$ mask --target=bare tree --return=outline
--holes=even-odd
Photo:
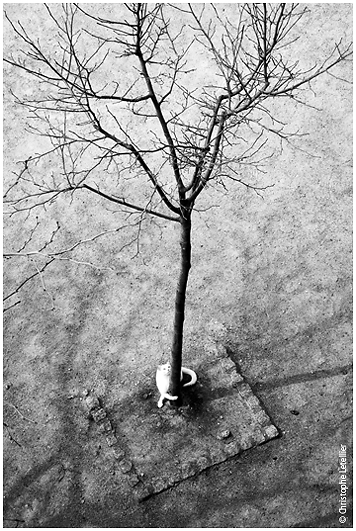
[[[310,69],[302,68],[295,54],[299,23],[308,8],[295,4],[234,4],[234,18],[227,18],[221,8],[212,4],[108,4],[104,7],[81,4],[65,4],[61,6],[44,6],[53,26],[52,43],[44,42],[30,35],[23,25],[7,18],[23,47],[18,54],[5,59],[8,64],[25,72],[32,87],[33,97],[14,99],[29,110],[28,129],[50,143],[39,155],[31,152],[5,194],[5,203],[10,217],[22,211],[34,215],[61,196],[85,191],[119,205],[137,215],[134,224],[140,232],[144,218],[153,218],[180,224],[181,262],[176,294],[171,358],[172,368],[170,393],[179,397],[186,290],[191,263],[192,212],[201,193],[210,184],[223,187],[229,179],[260,193],[272,184],[258,186],[243,176],[247,165],[263,173],[262,162],[273,154],[266,149],[270,137],[289,142],[300,133],[290,133],[289,126],[276,118],[269,103],[278,98],[290,98],[299,103],[306,103],[302,96],[313,80],[351,56],[351,46],[340,41],[331,46],[329,54]],[[46,244],[34,251],[28,250],[36,227],[17,251],[4,253],[6,257],[28,256],[37,253],[46,257],[45,265],[34,274],[39,274],[55,260],[66,257],[80,243],[57,252],[49,251],[60,227],[55,228]],[[199,50],[203,50],[210,70],[201,72],[207,79],[198,78],[199,66],[194,64]],[[48,157],[53,160],[51,176],[44,174],[41,162]],[[30,276],[5,298],[10,301]],[[181,22],[175,32],[170,20],[173,16]],[[135,198],[126,199],[130,189]],[[130,182],[141,183],[130,188]]]

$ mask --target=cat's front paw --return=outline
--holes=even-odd
[[[163,401],[159,400],[157,404],[158,408],[162,408],[163,406]]]

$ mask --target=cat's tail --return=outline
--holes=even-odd
[[[191,386],[195,384],[197,381],[197,374],[192,370],[182,367],[182,373],[188,374],[191,378],[191,380],[183,385],[183,387]]]

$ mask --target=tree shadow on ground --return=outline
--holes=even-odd
[[[19,474],[8,491],[4,486],[4,521],[13,521],[15,517],[26,527],[36,526],[40,527],[47,513],[54,510],[54,506],[64,506],[66,498],[70,499],[72,518],[80,523],[80,509],[83,490],[81,475],[87,456],[83,447],[82,431],[85,420],[79,426],[74,414],[73,403],[68,398],[72,389],[76,349],[80,349],[80,335],[91,300],[83,300],[79,297],[76,302],[80,318],[70,318],[65,326],[55,314],[49,314],[45,320],[41,309],[40,317],[44,323],[43,343],[40,345],[45,353],[36,366],[39,376],[31,383],[31,387],[25,389],[27,401],[36,412],[46,406],[42,399],[46,390],[43,386],[44,380],[51,381],[54,398],[46,396],[53,410],[52,418],[56,418],[60,427],[55,433],[53,439],[49,438],[43,423],[37,421],[39,443],[28,444],[22,448],[32,462],[36,457],[38,463],[24,474]],[[19,352],[23,352],[26,339],[23,335],[23,345],[19,345]],[[31,399],[35,396],[41,397],[37,404]],[[59,499],[59,492],[65,492],[64,500]],[[22,397],[23,390],[19,389],[18,394]],[[20,518],[19,513],[25,514]]]
[[[57,514],[45,515],[46,508],[49,504],[53,489],[58,480],[58,476],[52,477],[53,484],[47,482],[43,487],[36,486],[44,475],[59,463],[58,455],[54,454],[48,459],[20,477],[7,494],[4,512],[10,521],[18,518],[18,523],[23,524],[21,518],[12,512],[12,505],[29,488],[33,488],[41,500],[36,512],[41,512],[41,524],[37,527],[84,527],[86,523],[92,527],[154,527],[158,525],[167,527],[169,522],[172,527],[183,526],[188,515],[180,508],[173,508],[171,498],[179,497],[182,499],[193,496],[189,492],[194,486],[196,478],[192,478],[179,485],[177,493],[168,492],[168,501],[163,503],[160,494],[138,505],[134,499],[121,498],[113,483],[107,485],[107,493],[104,503],[89,503],[84,507],[82,502],[85,485],[83,484],[82,471],[90,458],[81,447],[82,435],[78,434],[78,429],[72,407],[67,403],[61,413],[63,432],[63,441],[61,448],[60,460],[67,460],[70,464],[72,475],[65,501]],[[258,503],[275,498],[281,495],[294,498],[300,490],[311,493],[330,494],[334,488],[327,484],[319,483],[313,486],[307,482],[303,484],[291,485],[290,478],[279,477],[273,489],[269,480],[261,487],[251,483],[252,477],[243,487],[240,492],[234,494],[234,503],[240,506],[246,503]],[[280,386],[326,378],[347,373],[351,368],[351,364],[336,368],[301,374],[269,381],[259,388],[264,390]],[[214,496],[213,480],[211,476],[207,483],[212,485],[211,492],[200,492],[195,504],[197,518],[204,507],[207,515],[213,505],[214,512],[224,514],[229,504],[227,497],[222,493]],[[334,521],[336,515],[331,513],[309,521],[304,526],[303,521],[293,527],[309,527],[311,523],[320,526]],[[66,387],[67,371],[63,370],[60,383]],[[35,523],[38,518],[35,514],[30,523]],[[230,459],[238,463],[239,457]],[[167,503],[169,507],[169,515],[167,516]],[[246,455],[252,452],[247,450]],[[23,527],[27,527],[27,521]],[[191,518],[192,509],[189,513]]]
[[[58,434],[59,444],[50,457],[31,469],[25,474],[20,475],[6,494],[4,502],[4,509],[5,521],[13,519],[15,514],[20,511],[25,511],[26,515],[23,518],[27,527],[35,526],[42,527],[43,518],[49,509],[53,511],[53,503],[63,505],[65,500],[61,503],[58,495],[62,488],[65,492],[65,497],[71,500],[70,505],[71,519],[80,524],[80,511],[83,488],[81,477],[81,471],[85,462],[86,458],[78,433],[78,428],[73,417],[71,407],[63,402],[56,412],[61,418],[62,433]],[[30,507],[27,511],[23,507]]]
[[[340,367],[336,367],[331,369],[322,369],[318,370],[285,377],[281,378],[272,379],[265,382],[256,382],[253,387],[257,390],[263,391],[280,387],[282,387],[299,383],[303,383],[321,379],[329,378],[340,375],[346,375],[353,369],[353,364],[349,364]]]

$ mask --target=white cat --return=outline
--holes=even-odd
[[[158,407],[162,408],[164,399],[173,400],[177,400],[179,396],[172,396],[168,394],[168,390],[170,381],[171,366],[170,362],[159,366],[158,366],[156,374],[156,384],[158,389],[160,393],[160,398],[158,402]],[[181,372],[181,381],[183,378],[183,374],[188,374],[191,378],[191,380],[182,386],[185,387],[190,386],[195,384],[197,380],[197,374],[193,371],[189,369],[182,367]]]

